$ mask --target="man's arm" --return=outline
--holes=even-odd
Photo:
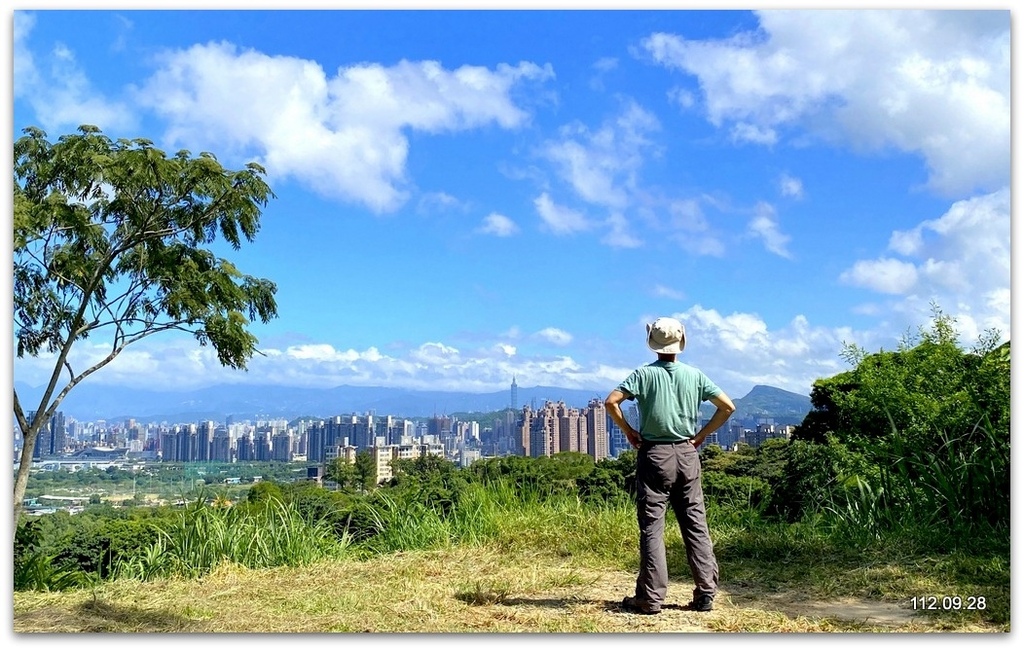
[[[626,420],[623,415],[620,404],[624,401],[633,398],[617,389],[611,391],[606,398],[604,403],[608,414],[616,425],[623,431],[632,447],[637,448],[640,446],[641,438],[639,432],[634,429]]]
[[[727,394],[723,391],[717,395],[708,399],[718,408],[713,416],[692,440],[692,444],[697,447],[704,441],[706,437],[715,431],[728,421],[729,418],[735,410],[735,406]]]

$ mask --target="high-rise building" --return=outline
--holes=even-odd
[[[616,459],[622,452],[630,450],[632,448],[627,439],[624,433],[606,412],[605,417],[606,427],[608,434],[609,454]]]
[[[579,409],[567,407],[564,403],[559,402],[556,409],[559,427],[558,431],[560,451],[587,453],[588,440],[586,424],[586,419]]]
[[[529,433],[530,457],[551,456],[561,451],[560,418],[565,406],[563,402],[553,403],[547,400],[543,406],[533,414]]]
[[[289,429],[275,431],[272,435],[271,440],[271,459],[275,461],[289,462],[293,460],[294,452],[294,435]]]
[[[256,455],[254,442],[250,432],[247,430],[237,439],[236,448],[236,453],[238,461],[252,461],[256,460]]]
[[[511,451],[515,455],[532,456],[531,449],[531,431],[533,424],[534,410],[529,406],[525,404],[522,408],[516,424],[515,434],[515,438],[512,442],[513,448]]]
[[[214,429],[210,457],[212,461],[221,462],[232,462],[233,460],[231,439],[229,435],[229,430],[227,427],[219,426]]]
[[[207,421],[200,423],[197,433],[197,450],[196,457],[189,460],[196,460],[202,462],[212,460],[211,455],[214,433],[216,426],[213,421]]]
[[[33,452],[33,458],[37,459],[44,456],[52,456],[64,453],[66,445],[66,426],[63,411],[57,411],[44,423],[37,436]],[[31,422],[36,416],[36,411],[29,411],[27,420]]]
[[[514,375],[512,380],[511,387],[511,396],[510,407],[513,411],[520,407],[518,405],[518,386]]]
[[[587,452],[594,458],[595,462],[610,457],[609,435],[607,428],[607,412],[602,399],[594,398],[589,402],[585,413],[588,445]]]

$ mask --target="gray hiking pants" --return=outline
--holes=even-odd
[[[718,566],[713,550],[706,518],[704,499],[701,483],[701,467],[697,449],[688,441],[668,444],[643,442],[638,450],[637,473],[637,510],[640,535],[640,567],[637,579],[635,596],[637,600],[656,607],[663,603],[667,594],[668,574],[664,536],[667,506],[671,505],[679,525],[695,587],[693,593],[694,599],[703,594],[715,596],[718,584]]]

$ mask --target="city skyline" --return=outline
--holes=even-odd
[[[224,254],[244,272],[276,281],[280,318],[253,328],[262,350],[245,373],[220,368],[215,353],[187,336],[158,336],[130,348],[88,382],[173,391],[239,382],[311,387],[358,385],[475,392],[544,385],[607,392],[651,355],[644,344],[644,324],[663,314],[681,318],[689,335],[682,361],[698,366],[735,398],[760,383],[807,395],[814,380],[848,369],[839,352],[848,341],[871,351],[896,348],[904,334],[928,323],[932,300],[957,320],[966,347],[988,327],[1010,337],[1010,14],[1004,11],[490,11],[139,11],[127,9],[13,11],[13,137],[32,124],[56,138],[88,122],[112,137],[146,137],[165,150],[213,151],[228,168],[259,160],[274,192],[255,243]],[[38,386],[53,358],[13,359],[14,379]],[[73,361],[79,366],[104,352],[102,339],[78,343]]]
[[[128,460],[187,463],[272,461],[304,462],[321,467],[342,455],[352,462],[357,452],[372,451],[380,464],[385,460],[435,453],[463,467],[478,459],[505,456],[551,456],[564,452],[578,452],[591,456],[596,462],[633,448],[607,412],[602,400],[594,398],[584,407],[573,407],[560,400],[491,414],[488,419],[441,416],[413,419],[370,413],[341,415],[319,418],[248,420],[240,422],[208,420],[168,423],[143,422],[130,418],[119,422],[67,420],[59,410],[35,443],[32,462],[46,468],[79,466],[97,460]],[[721,430],[710,434],[705,443],[732,450],[741,441],[756,447],[769,438],[790,436],[795,426],[776,423],[772,416],[730,417]],[[625,418],[639,428],[639,410],[634,403],[625,409]]]

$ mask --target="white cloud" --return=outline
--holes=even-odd
[[[601,241],[608,246],[620,248],[637,248],[643,245],[643,241],[633,234],[630,224],[624,216],[619,213],[613,213],[606,219],[605,224],[609,229]]]
[[[747,142],[762,145],[773,145],[777,143],[779,139],[778,133],[772,128],[768,128],[748,123],[740,122],[733,125],[730,134],[731,139],[735,142],[740,143],[745,143]]]
[[[555,235],[564,235],[591,229],[592,225],[584,215],[567,207],[555,204],[546,192],[534,199],[534,204],[547,229]]]
[[[923,221],[912,229],[892,232],[888,250],[907,259],[884,256],[874,260],[860,260],[840,275],[841,281],[880,292],[900,296],[901,300],[886,307],[901,314],[908,320],[923,325],[930,316],[930,302],[936,302],[949,314],[957,318],[964,338],[972,340],[985,329],[994,328],[1008,335],[1010,328],[1010,311],[1009,307],[1011,250],[1010,233],[1011,214],[1010,189],[1004,189],[990,194],[956,202],[940,218]]]
[[[791,255],[787,248],[790,237],[780,231],[773,207],[761,201],[755,208],[755,215],[748,224],[748,233],[762,240],[766,249],[771,252],[782,257],[789,259]]]
[[[883,257],[873,260],[858,260],[853,267],[843,272],[840,276],[840,281],[852,285],[866,288],[883,293],[894,294],[904,294],[912,290],[917,283],[918,275],[916,267],[911,263],[887,257]]]
[[[105,131],[134,128],[137,123],[136,117],[124,102],[108,98],[95,89],[76,61],[74,53],[61,43],[56,43],[47,54],[37,59],[27,44],[35,23],[35,16],[22,12],[15,12],[13,23],[13,80],[14,96],[27,101],[31,106],[41,128],[48,133],[74,130],[84,124],[94,125]]]
[[[657,149],[647,134],[660,128],[657,119],[634,102],[629,102],[620,115],[604,123],[595,133],[580,123],[574,123],[562,128],[560,140],[546,143],[541,152],[542,156],[553,163],[561,178],[570,185],[578,196],[586,202],[621,211],[629,205],[632,191],[636,188],[636,173],[643,164],[645,154]]]
[[[724,315],[713,309],[707,309],[698,304],[683,312],[675,314],[686,326],[687,342],[681,361],[695,365],[728,392],[727,386],[738,386],[747,391],[754,384],[765,384],[808,395],[814,380],[833,375],[847,368],[838,356],[844,341],[875,342],[874,334],[856,333],[848,328],[813,327],[803,315],[798,315],[782,328],[772,330],[759,315],[740,312]],[[741,397],[743,393],[730,396]]]
[[[690,40],[674,34],[656,33],[643,41],[643,48],[660,64],[698,77],[709,121],[716,126],[727,125],[735,138],[773,145],[780,131],[804,125],[826,140],[841,140],[858,149],[892,148],[922,156],[930,171],[929,184],[948,195],[971,192],[978,188],[991,191],[1008,184],[1010,165],[1010,17],[1009,11],[977,11],[829,10],[758,11],[761,31],[715,41]]]
[[[676,87],[668,90],[668,96],[671,102],[675,103],[682,109],[687,110],[696,105],[697,101],[693,93],[683,88]]]
[[[321,363],[344,363],[348,364],[363,360],[371,362],[381,360],[382,356],[375,346],[361,352],[352,349],[344,350],[337,350],[329,344],[305,344],[296,346],[290,346],[285,350],[285,354],[293,359],[313,361]]]
[[[530,116],[514,104],[509,93],[515,85],[528,81],[545,81],[553,76],[552,69],[525,62],[513,67],[502,63],[492,69],[466,65],[450,71],[434,61],[401,61],[389,67],[370,63],[342,67],[330,78],[317,62],[292,57],[267,55],[253,50],[242,50],[229,43],[213,43],[165,53],[159,59],[161,67],[136,93],[136,100],[168,120],[168,140],[178,146],[211,148],[241,156],[258,156],[273,177],[292,176],[325,197],[360,202],[379,212],[395,210],[408,196],[405,166],[409,144],[405,128],[434,133],[472,129],[493,123],[508,130],[523,125]]]
[[[804,188],[801,180],[788,174],[783,174],[779,180],[779,187],[781,195],[788,198],[793,198],[800,199],[804,197]]]
[[[562,346],[567,345],[572,342],[573,338],[571,334],[560,329],[552,327],[547,327],[535,333],[535,338],[557,345]]]
[[[456,348],[437,342],[429,342],[423,344],[409,355],[415,362],[423,364],[443,364],[458,363],[460,359],[460,351]]]
[[[15,98],[24,96],[33,88],[39,85],[39,74],[36,69],[34,57],[27,45],[28,38],[35,26],[36,19],[33,14],[22,11],[13,13],[13,93]]]
[[[503,215],[496,213],[492,213],[484,218],[482,226],[477,231],[481,233],[494,235],[500,237],[507,237],[518,233],[519,229],[513,220]]]
[[[334,344],[311,342],[264,350],[250,360],[247,373],[221,367],[211,346],[204,348],[188,337],[157,337],[135,345],[120,358],[88,379],[103,385],[143,385],[156,390],[184,390],[219,384],[248,383],[327,388],[340,385],[391,386],[411,389],[486,392],[506,389],[513,374],[521,386],[545,385],[595,390],[595,397],[603,397],[635,367],[650,360],[642,341],[644,320],[637,325],[635,345],[615,341],[605,344],[615,354],[594,354],[592,358],[578,358],[571,354],[522,353],[507,340],[521,338],[517,328],[480,347],[466,348],[434,340],[410,348],[393,346],[387,355],[374,347],[361,350],[335,348]],[[896,344],[874,333],[812,326],[802,315],[774,330],[757,314],[737,312],[726,315],[697,305],[672,315],[683,320],[687,330],[687,344],[682,361],[698,366],[735,398],[741,396],[755,384],[766,384],[806,394],[815,379],[832,375],[846,368],[837,357],[843,341],[856,342],[872,349]],[[45,366],[54,360],[43,355],[38,358],[15,359],[15,378],[33,385],[42,384]],[[527,337],[562,346],[571,344],[574,337],[559,328],[547,327]],[[102,345],[77,345],[72,360],[79,370],[84,360],[106,354]]]
[[[589,82],[590,88],[597,91],[604,91],[605,87],[604,82],[604,75],[617,69],[618,67],[618,59],[611,57],[602,57],[595,62],[592,67],[596,73],[592,76]]]
[[[685,298],[685,294],[678,290],[657,283],[652,289],[652,293],[655,297],[664,298],[668,298],[676,300],[681,300]]]
[[[697,199],[679,199],[671,202],[669,206],[669,217],[667,227],[670,233],[669,237],[680,244],[688,254],[697,255],[722,256],[725,251],[725,247],[718,234],[713,232],[702,209],[702,201]]]
[[[445,192],[430,192],[422,195],[417,203],[417,212],[424,214],[435,214],[448,212],[454,210],[466,210],[468,206],[457,198]]]

